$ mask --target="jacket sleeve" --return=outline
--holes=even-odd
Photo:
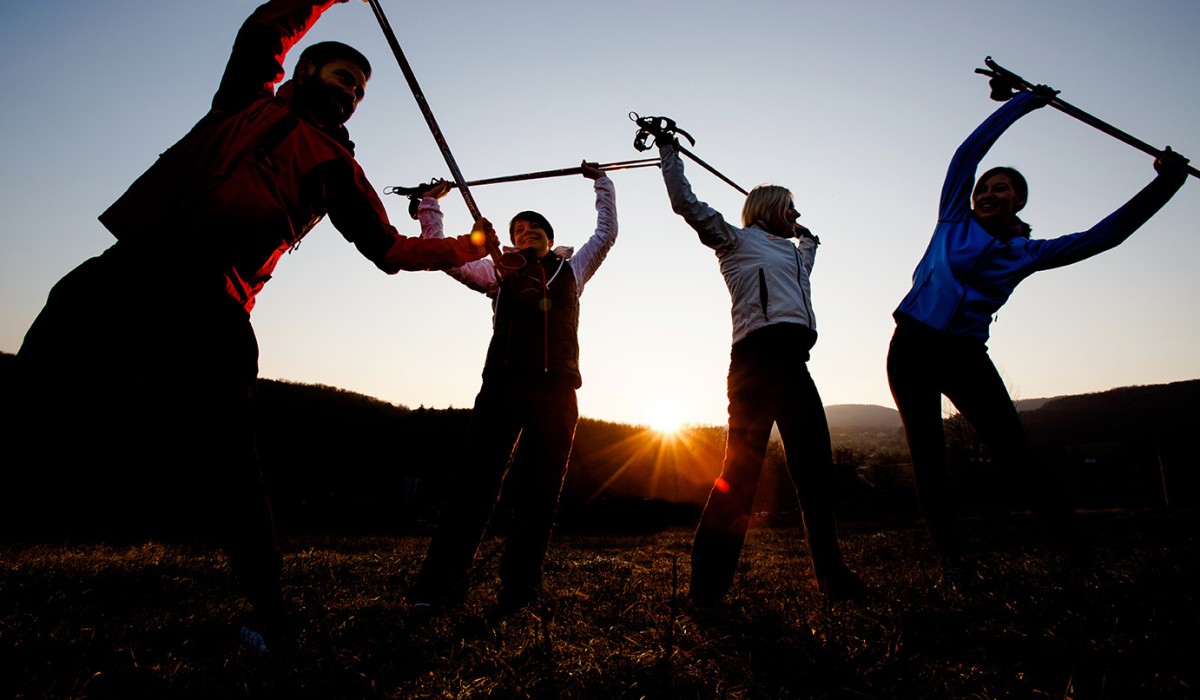
[[[581,295],[585,285],[603,262],[616,240],[618,232],[614,183],[610,178],[606,176],[597,179],[594,183],[596,198],[595,205],[597,213],[596,229],[590,238],[570,260],[577,282],[577,293]]]
[[[443,270],[451,277],[470,288],[490,296],[498,290],[499,282],[494,263],[490,257],[484,258]],[[444,238],[443,223],[443,215],[437,200],[432,197],[423,197],[418,206],[418,219],[421,229],[421,238],[428,240],[439,240]]]
[[[799,236],[797,245],[800,255],[800,259],[806,273],[811,273],[812,269],[814,265],[816,252],[819,244],[815,237],[809,236]]]
[[[718,252],[723,252],[737,246],[737,229],[729,225],[720,213],[695,197],[689,183],[684,175],[684,169],[681,157],[673,142],[659,143],[662,173],[673,211],[681,216],[697,232],[702,243]]]
[[[965,220],[970,210],[970,197],[974,182],[976,170],[980,162],[1001,135],[1021,117],[1036,108],[1033,93],[1023,91],[1017,94],[993,113],[971,133],[956,151],[950,163],[942,191],[939,209],[939,221]]]
[[[283,63],[287,53],[307,32],[331,5],[347,0],[272,0],[257,8],[243,24],[237,35],[219,87],[213,99],[212,110],[223,111],[236,109],[256,99],[273,94],[273,86],[285,78]]]
[[[1160,174],[1125,204],[1087,231],[1067,235],[1052,239],[1031,241],[1027,248],[1036,260],[1035,270],[1051,269],[1075,263],[1115,247],[1124,241],[1161,209],[1182,186],[1188,174],[1181,170],[1177,176]]]
[[[360,252],[382,270],[390,274],[403,270],[445,269],[477,260],[487,254],[485,249],[472,243],[469,235],[452,238],[425,239],[400,235],[389,222],[383,204],[358,165],[348,157],[344,159],[334,159],[318,167],[324,171],[319,179],[325,188],[325,200],[331,222]]]

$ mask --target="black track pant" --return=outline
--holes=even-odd
[[[1037,516],[1043,521],[1053,537],[1068,550],[1077,547],[1073,512],[1061,484],[1042,464],[1029,441],[1007,390],[982,341],[951,337],[910,321],[899,323],[890,345],[887,363],[889,383],[906,431],[921,510],[934,544],[944,561],[957,561],[962,554],[955,527],[955,500],[949,477],[940,397],[944,394],[975,429],[996,458],[1020,479]]]
[[[500,561],[501,602],[521,603],[537,596],[560,493],[565,477],[578,416],[575,389],[565,382],[550,380],[486,379],[475,401],[466,456],[458,471],[420,573],[410,596],[415,601],[447,600],[463,596],[467,587],[467,573],[475,559],[503,486],[515,518]]]
[[[753,503],[773,424],[778,424],[785,452],[788,469],[798,494],[818,585],[824,590],[824,582],[844,569],[832,506],[832,459],[829,433],[823,404],[805,363],[810,342],[798,341],[792,328],[781,325],[760,329],[733,346],[728,380],[729,420],[727,444],[722,473],[709,495],[693,542],[690,596],[698,602],[714,602],[723,597],[731,585],[752,514]]]
[[[16,400],[7,406],[18,429],[13,441],[19,446],[8,470],[18,485],[5,507],[4,535],[11,538],[77,537],[125,540],[156,536],[197,535],[222,545],[250,600],[262,614],[271,615],[282,603],[280,584],[281,559],[256,451],[254,390],[259,349],[246,311],[224,294],[220,280],[162,267],[173,261],[118,243],[100,256],[84,262],[53,287],[46,304],[27,333],[16,360]]]

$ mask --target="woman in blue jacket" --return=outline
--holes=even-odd
[[[894,313],[897,324],[887,360],[889,383],[907,433],[921,510],[942,563],[943,575],[949,584],[965,575],[956,535],[941,413],[941,395],[945,395],[974,427],[998,460],[1021,472],[1035,512],[1058,543],[1071,554],[1085,556],[1073,529],[1074,514],[1060,485],[1041,468],[1005,386],[989,356],[986,345],[991,320],[1019,282],[1035,272],[1078,262],[1120,244],[1164,205],[1184,183],[1187,160],[1168,150],[1153,164],[1159,175],[1132,199],[1089,230],[1050,239],[1031,239],[1029,226],[1017,216],[1029,197],[1025,180],[1014,168],[991,168],[971,185],[978,164],[999,136],[1020,117],[1047,104],[1055,92],[1042,86],[1031,92],[1020,92],[991,115],[963,142],[952,159],[942,191],[938,222],[928,247],[913,276],[913,286]]]

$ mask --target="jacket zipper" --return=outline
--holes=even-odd
[[[991,237],[965,274],[964,277],[969,277],[981,263],[993,245],[997,243],[996,237]],[[955,305],[953,316],[957,317],[961,309],[967,293],[967,285],[962,282],[962,291]]]
[[[808,299],[804,293],[803,283],[801,274],[803,267],[798,247],[793,246],[794,258],[797,266],[796,271],[797,281],[800,292],[800,301],[807,317],[811,328],[815,328],[815,319]]]
[[[769,318],[768,307],[769,301],[765,273],[766,272],[761,266],[758,270],[758,275],[760,304],[765,322]]]
[[[543,300],[542,304],[543,318],[543,354],[544,364],[543,369],[544,373],[549,373],[549,351],[548,347],[549,343],[548,337],[549,331],[548,313],[549,309],[548,294],[548,283],[544,266],[538,265],[541,276],[543,289]]]

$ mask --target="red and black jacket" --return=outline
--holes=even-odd
[[[294,247],[327,214],[340,233],[379,268],[390,274],[401,270],[444,269],[477,259],[483,254],[466,237],[431,240],[401,236],[390,223],[381,201],[355,159],[346,128],[323,129],[305,120],[292,108],[293,83],[273,88],[285,75],[282,62],[288,51],[336,0],[273,0],[256,9],[239,32],[210,111],[100,216],[100,220],[120,241],[151,247],[172,266],[188,266],[204,276],[222,278],[226,292],[249,311],[283,253]]]

